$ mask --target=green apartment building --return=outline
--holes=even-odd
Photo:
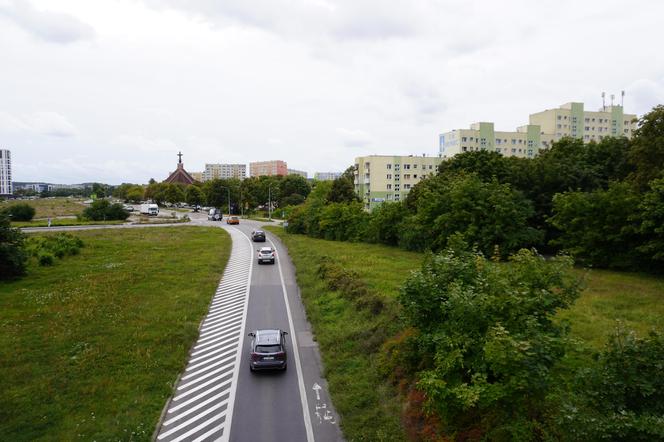
[[[431,174],[435,174],[442,158],[422,156],[399,156],[371,155],[356,158],[354,166],[355,172],[354,184],[357,195],[362,199],[365,209],[370,211],[384,202],[403,200],[414,185]]]

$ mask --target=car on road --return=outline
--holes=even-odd
[[[266,236],[264,231],[260,230],[253,230],[251,234],[252,241],[257,242],[265,242],[266,240]]]
[[[236,216],[229,216],[227,219],[227,224],[232,224],[236,225],[239,224],[239,218]]]
[[[200,212],[201,210],[201,206],[199,205],[194,205],[191,207],[193,212]]]
[[[123,207],[124,210],[129,212],[133,212],[135,210],[133,206],[126,204],[124,204]]]
[[[223,216],[221,212],[218,208],[211,208],[208,213],[208,218],[206,218],[210,221],[221,221],[221,220]]]
[[[276,250],[271,247],[262,247],[261,249],[257,249],[258,254],[257,255],[257,259],[258,265],[267,262],[274,264],[276,257]]]
[[[250,371],[276,369],[287,370],[287,354],[285,340],[285,336],[288,332],[277,329],[265,329],[263,330],[257,330],[248,334],[252,338],[250,352]]]

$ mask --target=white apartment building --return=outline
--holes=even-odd
[[[340,172],[315,172],[314,177],[315,180],[322,181],[332,181],[338,179],[344,173]]]
[[[304,177],[304,178],[308,178],[308,173],[305,171],[298,170],[292,169],[288,168],[290,169],[287,169],[287,174],[290,175],[296,175]]]
[[[529,124],[520,127],[514,132],[495,131],[493,122],[473,123],[469,129],[456,129],[439,135],[439,150],[441,158],[450,158],[458,153],[482,150],[491,150],[506,156],[513,156],[531,158],[537,155],[540,149],[545,149],[551,146],[552,142],[557,141],[564,137],[572,137],[581,139],[585,142],[600,141],[605,137],[631,137],[636,126],[636,114],[624,114],[622,106],[613,105],[604,107],[596,112],[585,111],[583,103],[571,102],[554,109],[550,109],[529,115]]]
[[[241,180],[246,178],[246,164],[220,164],[205,164],[205,169],[202,173],[202,181],[207,181],[215,179],[223,179],[236,178]]]
[[[12,178],[11,155],[10,150],[6,149],[0,149],[0,195],[13,195]]]
[[[355,171],[354,183],[356,194],[362,199],[365,209],[370,210],[387,201],[400,201],[404,199],[412,187],[426,177],[437,172],[437,167],[443,159],[439,157],[415,156],[395,156],[371,155],[356,158],[354,167]]]

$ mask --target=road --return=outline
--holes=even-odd
[[[230,233],[233,244],[229,261],[211,302],[209,311],[201,326],[198,339],[191,351],[186,369],[179,377],[173,397],[166,404],[156,432],[157,442],[201,441],[214,440],[241,442],[280,442],[343,441],[339,425],[339,418],[329,397],[327,384],[322,376],[323,369],[317,345],[313,339],[295,277],[295,270],[284,246],[274,235],[267,233],[267,243],[251,243],[250,232],[264,224],[254,221],[242,220],[240,226],[230,226],[223,222],[208,222],[205,214],[191,214],[192,222],[185,224],[80,226],[23,229],[27,231],[45,231],[87,230],[98,228],[144,228],[164,226],[175,228],[194,225],[222,227]],[[260,328],[277,328],[287,331],[288,369],[284,372],[250,373],[248,359],[250,340],[246,333]],[[275,265],[255,263],[256,249],[267,244],[277,249],[277,261]]]

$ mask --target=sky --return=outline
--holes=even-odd
[[[510,130],[527,123],[529,114],[573,101],[584,101],[586,109],[595,110],[602,106],[601,94],[625,94],[625,112],[641,115],[664,101],[664,59],[661,55],[663,1],[492,0],[119,0],[0,0],[0,148],[11,149],[13,180],[69,184],[94,181],[115,184],[165,179],[176,167],[178,151],[182,151],[185,168],[190,172],[203,171],[205,163],[242,163],[278,159],[286,161],[289,168],[314,172],[343,171],[362,155],[438,155],[438,134],[479,121],[493,121],[497,130]]]

